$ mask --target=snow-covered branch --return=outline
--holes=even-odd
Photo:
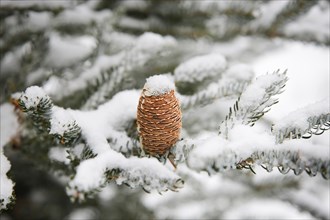
[[[292,169],[297,176],[304,171],[311,176],[315,176],[318,172],[326,179],[330,179],[330,162],[328,157],[329,153],[329,149],[323,146],[304,144],[298,140],[292,140],[280,145],[276,145],[273,137],[265,132],[256,130],[246,125],[239,125],[232,129],[229,134],[229,139],[225,139],[220,136],[211,136],[201,140],[189,141],[195,145],[183,149],[189,149],[189,154],[187,157],[187,163],[190,168],[200,171],[203,170],[211,173],[218,172],[222,172],[234,169],[240,169],[247,168],[252,170],[252,166],[259,165],[266,169],[269,173],[275,167],[277,167],[281,173],[285,174]]]
[[[157,159],[132,157],[126,158],[120,152],[127,154],[135,150],[131,147],[137,147],[124,131],[128,123],[136,118],[136,111],[139,92],[134,90],[119,93],[111,100],[93,111],[81,111],[61,108],[53,105],[48,95],[39,87],[34,86],[27,89],[20,97],[18,101],[22,109],[26,112],[44,117],[46,114],[48,125],[39,129],[46,129],[50,135],[54,135],[59,138],[61,144],[71,145],[81,136],[90,150],[91,157],[84,156],[84,153],[74,155],[68,151],[68,158],[76,162],[80,163],[76,168],[76,174],[74,179],[70,183],[70,190],[67,192],[76,199],[83,199],[76,195],[82,196],[82,192],[87,193],[91,193],[103,186],[108,180],[115,179],[118,184],[124,183],[132,187],[141,186],[147,191],[156,190],[160,192],[168,189],[175,190],[182,187],[183,180],[159,162]],[[111,140],[111,147],[107,139]]]
[[[255,122],[271,109],[269,108],[278,102],[278,99],[273,97],[274,96],[280,94],[288,79],[286,76],[286,70],[281,74],[279,70],[271,74],[264,75],[259,77],[246,88],[233,107],[229,109],[229,113],[224,120],[220,125],[219,129],[219,133],[227,137],[228,135],[228,130],[232,129],[237,123],[246,124],[253,126]]]
[[[219,69],[219,66],[212,71],[217,71],[221,72],[222,77],[218,80],[209,84],[206,88],[190,96],[186,95],[179,95],[181,103],[181,108],[184,110],[198,106],[202,105],[206,105],[211,103],[215,100],[224,97],[236,95],[240,95],[244,90],[248,84],[252,79],[254,73],[250,67],[244,64],[235,64],[230,66],[227,70],[224,70],[223,67]],[[202,75],[204,74],[204,69],[199,70],[199,69],[189,70],[194,74],[196,72]],[[195,78],[189,75],[186,71],[185,73],[187,74],[186,78]]]
[[[272,128],[273,133],[276,137],[276,142],[281,143],[287,138],[292,139],[301,138],[310,138],[313,134],[318,135],[322,134],[326,130],[330,129],[330,108],[328,98],[323,100],[305,107],[290,113],[288,115],[276,122],[274,124]]]

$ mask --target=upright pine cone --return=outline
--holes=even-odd
[[[174,85],[165,75],[157,75],[148,78],[141,95],[139,101],[137,113],[137,123],[138,131],[143,150],[148,154],[155,156],[156,155],[164,155],[179,139],[181,127],[181,112],[178,100],[175,96],[174,89]]]

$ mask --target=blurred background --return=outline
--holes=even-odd
[[[72,203],[65,190],[66,176],[56,170],[65,170],[65,162],[49,159],[47,141],[19,138],[17,134],[19,127],[13,107],[9,102],[11,95],[33,85],[40,85],[59,106],[76,109],[100,104],[118,92],[127,89],[141,89],[147,77],[154,74],[171,72],[181,63],[195,56],[208,53],[222,53],[230,64],[243,63],[251,68],[255,76],[287,69],[289,79],[284,93],[279,96],[279,101],[258,125],[269,129],[272,123],[290,112],[306,105],[329,97],[330,35],[330,2],[325,0],[241,1],[198,1],[188,0],[166,1],[133,0],[119,1],[96,0],[86,1],[36,0],[16,1],[0,0],[0,79],[1,147],[12,166],[8,176],[13,180],[16,200],[13,206],[1,213],[1,220],[36,219],[236,219],[330,219],[330,197],[329,182],[320,176],[310,177],[306,174],[296,176],[291,172],[284,176],[276,170],[270,173],[261,168],[255,167],[256,176],[250,172],[232,171],[209,176],[206,172],[194,173],[182,163],[177,171],[185,180],[185,187],[178,192],[167,192],[162,195],[144,192],[141,188],[134,189],[112,183],[105,187],[97,196],[82,203]],[[141,57],[128,57],[134,73],[117,83],[115,74],[102,80],[98,78],[122,59],[139,41],[139,36],[150,31],[164,37],[168,35],[173,37],[177,43],[176,48],[170,48],[171,56],[166,55],[168,49],[147,48],[143,50],[157,51],[156,55],[140,65]],[[187,112],[183,122],[183,134],[190,137],[198,137],[215,132],[237,97],[226,97],[204,107]],[[305,140],[310,143],[329,147],[329,130],[322,135]],[[109,81],[114,82],[113,89],[107,91],[103,101],[94,101],[93,96],[102,92],[97,89]],[[192,94],[205,85],[177,85],[181,94]]]

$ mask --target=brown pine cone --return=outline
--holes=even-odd
[[[156,89],[152,87],[151,83],[148,84],[148,80],[143,90],[139,101],[137,115],[137,125],[140,138],[140,142],[144,151],[148,154],[155,156],[158,155],[160,156],[165,154],[179,139],[181,127],[181,112],[178,100],[175,96],[174,89],[174,84],[162,76],[154,76],[150,78],[156,79],[156,77],[161,80],[160,85],[156,83]],[[164,80],[169,82],[163,82]],[[171,83],[169,85],[165,83]]]

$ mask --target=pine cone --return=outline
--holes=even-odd
[[[156,76],[150,77],[144,87],[138,104],[137,121],[139,135],[143,150],[148,154],[155,156],[158,155],[160,156],[165,154],[177,141],[179,139],[181,127],[181,112],[178,100],[175,96],[174,89],[174,84],[167,79],[160,75],[161,76]],[[158,79],[155,87],[151,81]]]

